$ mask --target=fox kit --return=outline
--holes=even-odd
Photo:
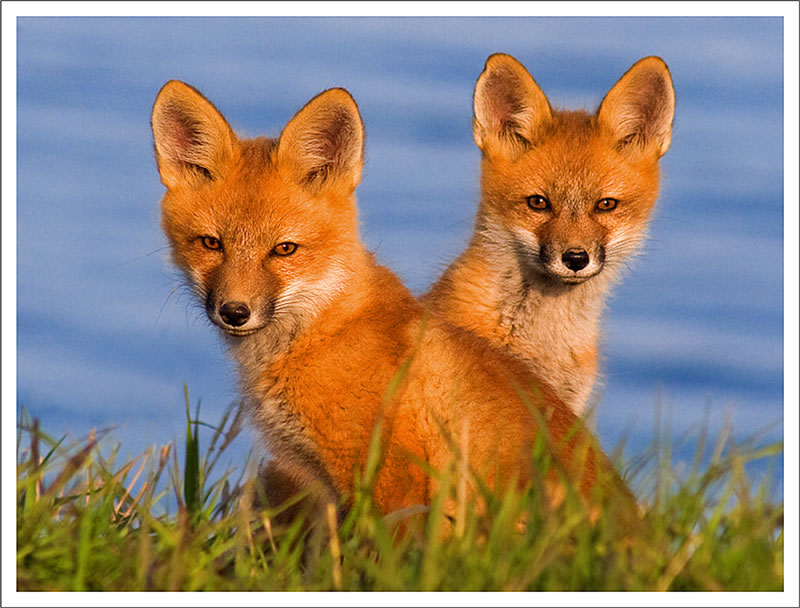
[[[354,191],[361,177],[364,133],[356,103],[345,89],[330,89],[315,97],[292,118],[278,138],[240,139],[215,107],[190,85],[170,80],[157,95],[152,116],[156,161],[166,192],[162,201],[162,225],[171,246],[172,256],[237,363],[242,394],[274,457],[266,475],[268,499],[274,504],[296,489],[314,488],[319,504],[351,495],[356,470],[364,472],[373,429],[382,424],[382,464],[374,485],[374,499],[383,513],[429,501],[437,481],[429,472],[451,466],[455,446],[461,446],[461,457],[493,487],[533,481],[531,455],[534,437],[545,429],[553,441],[553,455],[584,493],[598,486],[601,472],[614,479],[613,469],[567,406],[543,389],[528,394],[536,410],[529,409],[514,384],[524,384],[528,370],[481,339],[426,316],[422,306],[388,269],[378,265],[359,239]],[[556,476],[549,476],[544,484],[557,496]],[[397,389],[387,391],[394,377]]]
[[[658,195],[659,159],[669,148],[675,98],[669,71],[661,58],[649,57],[638,61],[607,94],[596,113],[555,110],[525,68],[510,55],[491,55],[475,87],[473,133],[481,154],[481,196],[472,241],[422,299],[431,310],[450,322],[507,349],[528,363],[531,370],[554,389],[556,395],[578,414],[583,412],[593,387],[597,370],[599,321],[609,289],[645,235],[649,215]]]

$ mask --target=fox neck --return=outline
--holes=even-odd
[[[348,412],[341,408],[328,407],[335,391],[347,392],[341,385],[347,378],[337,378],[337,365],[330,365],[330,358],[338,358],[340,367],[349,354],[341,352],[342,337],[352,330],[356,319],[363,314],[366,307],[375,305],[376,291],[373,286],[378,269],[370,254],[363,250],[349,262],[347,275],[342,277],[335,294],[310,315],[289,321],[277,322],[250,336],[227,339],[230,352],[237,364],[242,394],[252,417],[266,439],[270,451],[284,467],[292,470],[308,484],[322,482],[331,497],[339,495],[346,486],[346,477],[352,470],[348,458],[357,453],[362,439],[351,432],[340,439],[339,451],[348,461],[337,468],[330,463],[341,454],[330,454],[326,432],[348,428]]]
[[[605,269],[598,275],[580,284],[570,285],[557,282],[541,274],[524,269],[510,248],[478,230],[469,247],[450,267],[424,300],[449,321],[507,348],[515,355],[526,361],[536,378],[551,386],[557,395],[576,413],[582,413],[591,394],[596,374],[599,325],[606,298],[615,278],[614,269]]]

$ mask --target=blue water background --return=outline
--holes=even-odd
[[[236,396],[234,373],[216,333],[178,286],[178,274],[169,266],[157,208],[163,191],[154,163],[149,118],[155,94],[173,77],[193,84],[215,103],[241,135],[278,135],[285,122],[310,98],[331,85],[347,87],[359,103],[367,131],[366,167],[358,192],[363,240],[417,293],[424,291],[467,243],[478,198],[478,153],[471,136],[471,92],[488,54],[500,51],[512,54],[527,66],[554,106],[593,109],[629,66],[645,55],[661,55],[670,67],[678,97],[672,147],[662,161],[662,191],[645,248],[610,300],[604,323],[604,394],[596,414],[598,436],[609,451],[626,439],[628,453],[639,454],[652,442],[657,421],[672,430],[675,462],[690,460],[698,434],[706,425],[713,440],[728,421],[737,440],[763,430],[762,442],[783,438],[783,23],[778,18],[23,18],[18,19],[17,400],[55,435],[84,436],[90,429],[111,426],[128,454],[180,437],[185,430],[183,384],[188,383],[192,401],[202,398],[202,417],[212,423]],[[238,465],[257,438],[248,432],[233,446],[229,461]]]

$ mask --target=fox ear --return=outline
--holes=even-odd
[[[236,136],[219,111],[193,87],[174,79],[163,86],[155,101],[151,121],[154,138],[156,159],[163,184],[169,188],[185,183],[195,183],[202,180],[212,180],[218,177],[227,159],[231,157]]]
[[[476,84],[474,95],[473,135],[476,143],[483,152],[490,155],[497,153],[513,154],[528,146],[536,143],[551,122],[552,117],[550,105],[546,97],[524,66],[511,56],[498,53],[490,56]]]
[[[659,158],[667,151],[670,145],[675,101],[672,81],[668,68],[662,59],[657,57],[647,57],[634,64],[611,89],[604,99],[598,111],[598,120],[609,127],[617,140],[617,148],[640,154],[654,154]]]
[[[362,120],[356,104],[349,92],[339,87],[324,91],[308,102],[289,122],[281,134],[278,147],[278,165],[288,168],[297,182],[314,191],[334,184],[341,184],[351,192],[360,181],[363,159],[364,133]]]

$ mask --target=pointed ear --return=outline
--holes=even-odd
[[[164,85],[155,100],[151,121],[154,138],[156,158],[162,183],[169,188],[185,183],[193,183],[218,178],[226,161],[231,157],[236,137],[231,128],[217,109],[194,88],[182,82],[173,80]]]
[[[551,109],[547,98],[522,64],[508,54],[493,54],[488,58],[484,69],[477,81],[474,94],[474,110],[473,133],[476,144],[486,154],[504,153],[512,154],[536,143],[551,123]]]
[[[630,68],[607,94],[598,111],[598,120],[609,127],[617,141],[617,149],[637,154],[654,154],[660,158],[668,149],[670,144],[675,101],[672,80],[668,69],[663,60],[657,57],[647,57],[639,61]]]
[[[288,168],[296,182],[316,192],[334,184],[341,184],[351,192],[360,181],[363,160],[364,132],[362,120],[356,104],[349,92],[340,88],[333,88],[325,91],[308,102],[289,122],[281,134],[278,147],[278,166]]]

